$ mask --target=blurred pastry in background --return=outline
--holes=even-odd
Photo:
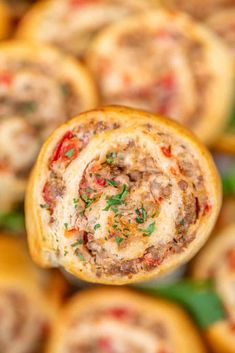
[[[137,352],[160,353],[166,352],[179,353],[205,353],[206,351],[200,337],[193,324],[183,310],[174,304],[158,299],[154,299],[127,289],[99,288],[101,289],[85,290],[78,294],[74,295],[63,309],[53,330],[46,353],[62,353],[77,352],[95,353],[110,352],[115,353],[120,352],[124,353]]]
[[[51,47],[18,41],[10,41],[0,44],[0,200],[0,212],[10,211],[16,203],[23,200],[25,186],[30,171],[35,160],[41,144],[50,133],[60,124],[79,112],[94,107],[97,101],[96,88],[90,75],[84,66],[69,56]]]
[[[173,10],[180,10],[188,13],[194,17],[198,18],[199,19],[204,19],[208,16],[213,13],[215,13],[222,9],[232,6],[235,4],[234,0],[162,0],[162,4]]]
[[[234,222],[235,220],[235,193],[233,196],[224,198],[221,210],[216,227],[217,230],[218,228],[219,227],[224,227]],[[234,183],[235,185],[235,181],[234,179]]]
[[[100,90],[102,99],[105,104],[120,104],[143,109],[165,115],[179,122],[194,131],[204,143],[210,144],[216,140],[228,123],[229,115],[232,108],[233,88],[233,63],[227,48],[215,35],[183,13],[170,12],[162,10],[158,10],[147,14],[130,18],[109,27],[96,37],[87,54],[87,63],[94,75]]]
[[[235,61],[235,1],[233,1],[233,3],[234,7],[228,8],[224,10],[216,12],[207,18],[205,22],[210,28],[222,38],[227,45]]]
[[[0,40],[1,40],[7,37],[9,33],[11,28],[10,17],[10,10],[5,1],[0,0]]]
[[[1,351],[5,353],[27,353],[35,352],[36,348],[42,349],[51,327],[54,323],[57,313],[66,290],[66,286],[65,282],[57,272],[47,272],[43,270],[39,270],[31,261],[28,255],[26,245],[22,239],[12,236],[4,234],[0,234],[0,314],[0,343]]]
[[[110,284],[124,284],[158,277],[186,262],[196,253],[208,238],[214,225],[220,208],[221,198],[220,181],[212,159],[203,145],[188,131],[171,120],[145,112],[123,107],[107,107],[81,114],[60,127],[49,138],[43,146],[28,185],[26,200],[26,224],[31,255],[38,264],[45,267],[62,267],[77,277],[92,282]]]
[[[9,8],[11,19],[12,20],[15,25],[23,15],[29,8],[32,4],[36,2],[36,0],[5,0],[5,4],[6,2]]]
[[[206,245],[193,262],[192,274],[194,278],[201,279],[213,279],[215,283],[216,289],[222,300],[227,313],[227,319],[214,324],[208,329],[207,334],[208,340],[215,353],[235,353],[235,336],[234,332],[235,322],[235,296],[234,292],[235,274],[235,223],[233,223],[219,231],[218,237],[213,237]]]
[[[118,21],[123,18],[137,13],[141,13],[156,6],[157,1],[151,0],[83,0],[51,0],[47,1],[40,1],[30,9],[23,19],[18,30],[18,36],[21,38],[44,42],[48,43],[52,43],[73,54],[80,57],[84,55],[92,39],[98,32],[109,24]]]

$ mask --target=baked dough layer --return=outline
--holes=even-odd
[[[46,353],[70,353],[74,351],[99,352],[107,351],[112,352],[133,353],[137,352],[142,353],[158,353],[163,352],[180,353],[205,353],[205,349],[195,328],[187,316],[180,308],[173,304],[159,299],[152,299],[146,296],[127,289],[99,288],[101,289],[86,290],[72,297],[59,316],[58,322],[53,331]]]
[[[195,278],[202,279],[211,278],[214,280],[217,291],[223,302],[227,315],[227,319],[216,323],[209,328],[206,333],[209,342],[215,353],[231,353],[235,352],[235,337],[234,333],[235,315],[235,297],[234,293],[235,271],[235,224],[233,223],[220,231],[218,235],[212,238],[206,245],[193,262],[192,273]]]
[[[0,308],[1,312],[0,321],[0,346],[4,353],[21,353],[30,352],[36,349],[42,341],[55,319],[63,294],[65,288],[64,281],[57,273],[51,272],[46,272],[35,267],[28,255],[26,247],[22,239],[10,235],[0,234],[0,250],[1,254],[0,261]]]
[[[136,14],[145,12],[147,10],[157,6],[157,0],[66,0],[49,0],[45,1],[40,1],[30,9],[23,19],[19,26],[17,35],[21,38],[40,42],[51,43],[72,54],[78,57],[84,56],[86,51],[94,37],[104,28],[110,24],[119,21],[123,18]]]
[[[122,21],[109,27],[96,37],[87,53],[87,63],[95,77],[102,96],[103,104],[118,104],[138,108],[157,113],[171,118],[183,124],[195,132],[204,143],[210,144],[216,140],[228,123],[229,115],[232,104],[233,88],[233,64],[227,48],[212,32],[183,13],[158,10],[150,13],[133,17]]]
[[[51,47],[18,41],[9,41],[0,44],[0,153],[0,196],[1,200],[0,211],[5,212],[11,210],[15,203],[23,200],[24,193],[28,175],[42,143],[55,128],[69,118],[84,110],[94,107],[97,102],[97,97],[95,85],[87,69],[73,58]]]
[[[155,277],[184,263],[196,253],[209,236],[220,208],[221,198],[220,182],[213,161],[205,148],[187,130],[170,120],[141,111],[122,107],[107,107],[81,114],[56,130],[44,144],[30,179],[28,186],[26,201],[26,223],[31,254],[35,261],[42,266],[49,267],[61,266],[76,276],[87,281],[102,283],[123,284]]]

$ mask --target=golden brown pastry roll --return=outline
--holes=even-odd
[[[19,26],[18,32],[18,36],[25,39],[29,39],[35,41],[40,41],[48,43],[52,43],[69,52],[77,56],[83,56],[94,36],[102,29],[111,23],[116,22],[123,18],[137,13],[141,13],[151,8],[158,3],[153,0],[65,0],[51,0],[47,1],[39,1],[26,15]]]
[[[214,352],[223,353],[235,353],[235,336],[234,332],[235,322],[235,297],[234,293],[235,271],[235,225],[234,223],[220,231],[217,237],[212,238],[209,242],[199,254],[193,264],[193,277],[201,279],[212,278],[215,282],[216,288],[222,300],[227,313],[227,319],[212,325],[207,332],[208,339]]]
[[[9,9],[5,1],[0,0],[0,39],[2,39],[6,38],[9,33],[10,29],[10,13]]]
[[[162,0],[162,3],[171,9],[176,10],[180,10],[188,13],[194,17],[201,19],[205,19],[208,16],[213,13],[217,13],[219,11],[223,9],[234,5],[235,4],[234,0]]]
[[[232,65],[231,57],[222,43],[205,28],[182,13],[168,12],[163,10],[159,10],[146,15],[138,16],[125,20],[106,29],[96,38],[87,54],[87,62],[96,79],[100,89],[103,102],[107,104],[120,104],[140,108],[167,116],[187,126],[197,134],[201,140],[208,144],[215,140],[226,125],[231,105],[233,92]]]
[[[82,114],[68,122],[55,131],[43,146],[31,177],[28,187],[26,201],[26,219],[29,245],[32,257],[39,265],[47,267],[56,267],[61,266],[77,277],[92,282],[122,284],[155,277],[184,263],[196,253],[208,237],[212,229],[220,207],[221,195],[220,184],[214,163],[206,150],[187,130],[170,120],[141,111],[119,107],[107,107]]]
[[[216,33],[224,40],[231,52],[235,60],[235,2],[233,1],[234,6],[215,13],[210,16],[206,19],[206,24]]]
[[[182,309],[169,302],[158,299],[153,299],[126,289],[102,288],[98,289],[86,290],[72,297],[60,314],[58,321],[53,330],[49,345],[46,351],[48,353],[96,352],[123,353],[135,352],[142,353],[180,353],[188,353],[189,351],[193,353],[205,353],[206,351],[196,330],[192,323]]]
[[[58,125],[79,112],[95,106],[97,101],[95,86],[87,70],[72,58],[58,51],[47,46],[15,41],[10,41],[0,45],[0,164],[0,211],[9,211],[17,201],[22,200],[28,175],[41,145],[45,139]]]
[[[21,239],[16,237],[3,234],[0,234],[0,314],[0,343],[1,351],[5,353],[28,353],[35,352],[36,348],[40,346],[55,319],[64,291],[64,283],[61,277],[57,274],[40,270],[34,266],[29,257],[25,245]]]

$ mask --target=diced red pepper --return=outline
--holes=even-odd
[[[96,182],[99,186],[104,187],[106,184],[106,179],[102,177],[96,177]]]
[[[171,151],[171,146],[166,147],[162,146],[164,147],[161,147],[161,150],[164,155],[169,158],[172,156]]]
[[[166,90],[169,91],[173,90],[175,86],[175,78],[173,74],[172,73],[168,73],[168,74],[162,76],[159,81],[160,86]]]
[[[209,213],[212,208],[213,207],[209,204],[207,202],[204,206],[204,210],[203,214],[205,215]]]
[[[107,311],[107,314],[112,316],[113,317],[118,320],[122,320],[129,316],[130,316],[130,312],[127,308],[117,307],[116,308],[112,308]]]
[[[46,182],[43,188],[42,194],[43,192],[43,197],[46,203],[49,207],[49,209],[52,209],[54,205],[54,200],[51,194],[50,188],[50,184],[47,182]]]
[[[6,72],[2,72],[1,74],[0,72],[0,85],[10,86],[13,80],[13,78],[11,74]]]
[[[60,159],[67,160],[71,160],[76,158],[78,154],[78,148],[77,143],[76,145],[77,140],[74,136],[74,135],[71,131],[67,131],[60,141],[54,151],[50,161],[50,166],[52,166],[52,164]],[[71,156],[66,155],[67,152],[72,149],[73,149],[73,154],[72,152]]]
[[[111,353],[112,351],[112,346],[110,338],[106,337],[100,337],[98,341],[98,345],[101,350],[105,352]]]

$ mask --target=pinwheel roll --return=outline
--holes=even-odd
[[[182,310],[171,303],[160,300],[155,300],[126,289],[100,289],[87,290],[74,296],[60,314],[58,322],[52,333],[47,353],[98,352],[96,353],[106,352],[115,353],[120,352],[125,353],[129,352],[150,353],[175,352],[188,353],[189,349],[191,353],[204,353],[205,351],[199,336],[190,320]]]
[[[215,13],[208,17],[207,21],[206,19],[206,24],[224,40],[231,52],[235,60],[235,2],[233,1],[234,6]]]
[[[221,10],[234,5],[235,4],[234,0],[180,0],[163,0],[163,4],[170,8],[171,9],[184,11],[195,17],[200,19],[204,19],[208,16],[213,13],[215,13]]]
[[[96,94],[93,82],[85,68],[69,57],[56,50],[43,45],[28,44],[15,41],[10,41],[0,45],[0,163],[0,196],[1,200],[0,211],[7,211],[13,207],[14,203],[23,199],[26,180],[41,145],[45,138],[60,124],[70,117],[95,105],[96,101]]]
[[[50,0],[48,1],[41,1],[33,7],[26,15],[19,26],[18,33],[19,37],[36,41],[40,41],[54,44],[76,56],[83,56],[94,36],[103,28],[111,23],[116,22],[123,18],[137,13],[141,13],[151,8],[157,6],[155,0],[69,0]]]
[[[223,301],[227,314],[227,319],[219,322],[210,327],[207,333],[209,341],[215,352],[224,353],[235,353],[235,336],[234,332],[235,322],[235,297],[234,293],[235,273],[235,224],[232,224],[223,229],[217,237],[212,238],[195,260],[193,264],[193,276],[197,278],[212,278],[214,279],[217,291]]]
[[[118,107],[108,107],[82,114],[56,130],[43,146],[29,183],[26,201],[26,219],[29,243],[32,256],[39,265],[50,267],[61,266],[76,276],[91,282],[122,284],[155,277],[171,269],[188,260],[202,245],[210,233],[216,219],[220,204],[220,185],[214,165],[206,150],[195,139],[191,134],[172,121],[140,111]]]
[[[0,346],[3,353],[33,353],[45,337],[46,333],[54,321],[63,290],[62,280],[56,275],[39,270],[33,264],[28,256],[25,245],[21,239],[11,236],[1,234],[0,237],[0,306]],[[50,287],[53,282],[54,288]]]
[[[191,129],[206,143],[211,143],[221,132],[227,122],[233,94],[232,67],[231,58],[221,42],[204,28],[182,13],[175,13],[161,10],[147,14],[128,19],[110,27],[103,32],[94,41],[87,55],[87,62],[97,80],[104,104],[120,104],[135,107],[162,114],[178,121]],[[223,70],[220,69],[223,62]]]
[[[7,38],[5,37],[9,34],[10,28],[10,14],[9,9],[4,1],[1,0],[0,3],[0,39]]]

